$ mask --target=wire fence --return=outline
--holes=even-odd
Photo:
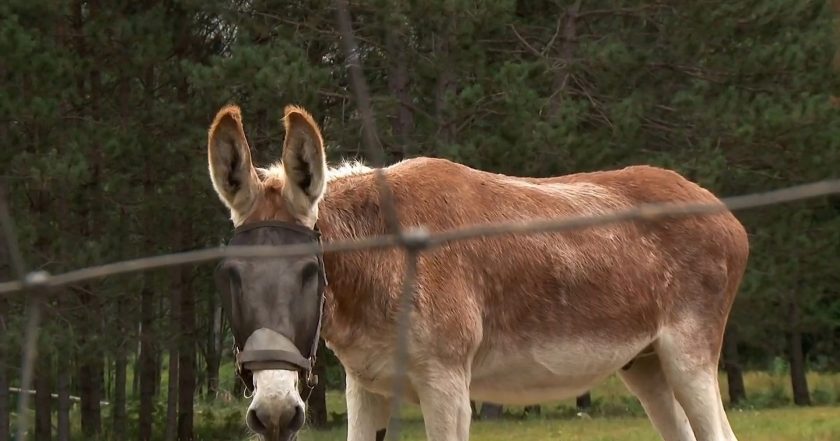
[[[602,226],[621,222],[656,221],[691,216],[701,216],[788,203],[830,195],[840,194],[840,179],[825,180],[766,192],[724,198],[714,203],[670,203],[641,205],[600,215],[537,219],[528,221],[492,223],[468,226],[432,233],[422,227],[402,228],[398,219],[398,212],[381,168],[384,164],[384,155],[377,136],[369,98],[354,38],[346,0],[335,0],[338,21],[353,88],[360,110],[368,155],[377,167],[375,171],[380,188],[380,200],[389,229],[389,234],[315,244],[297,244],[281,248],[261,246],[229,246],[140,258],[101,265],[53,275],[42,271],[28,272],[24,262],[4,193],[0,192],[0,221],[13,272],[17,280],[0,283],[0,297],[25,293],[27,297],[26,327],[22,344],[21,377],[20,390],[28,391],[31,387],[41,315],[41,303],[46,296],[56,296],[69,291],[56,288],[113,276],[212,261],[227,257],[269,258],[301,256],[311,254],[383,249],[396,247],[404,250],[406,262],[397,323],[396,375],[394,382],[391,416],[386,432],[387,439],[399,439],[400,413],[408,352],[407,347],[410,312],[416,284],[419,257],[426,250],[456,241],[511,234],[555,233]],[[28,422],[28,393],[22,393],[18,402],[16,440],[26,440]]]

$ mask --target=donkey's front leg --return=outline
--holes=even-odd
[[[348,441],[380,441],[377,434],[384,434],[389,418],[389,400],[385,397],[366,390],[353,376],[348,374],[346,378],[346,395],[348,426]]]
[[[428,441],[468,441],[471,419],[471,411],[469,393],[469,372],[464,369],[455,369],[448,367],[441,367],[428,370],[419,376],[411,376],[412,383],[418,395],[423,416]]]

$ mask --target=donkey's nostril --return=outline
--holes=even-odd
[[[302,405],[297,405],[286,407],[284,411],[279,410],[283,408],[256,405],[248,409],[246,416],[246,423],[249,428],[256,433],[262,435],[266,435],[278,430],[285,432],[296,432],[300,430],[305,423],[305,413]]]
[[[303,426],[305,422],[305,416],[304,409],[299,405],[295,405],[295,412],[292,418],[289,423],[288,430],[292,431],[296,431],[300,430]]]
[[[259,434],[263,435],[267,433],[267,425],[262,422],[259,417],[257,413],[256,409],[252,408],[248,410],[246,418],[246,424],[255,432]]]

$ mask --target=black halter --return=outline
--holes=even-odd
[[[234,336],[234,348],[236,373],[249,391],[253,390],[253,371],[275,369],[298,371],[304,377],[302,383],[306,390],[302,397],[306,402],[319,379],[313,372],[318,348],[327,280],[322,253],[316,253],[318,272],[317,299],[302,299],[300,303],[290,303],[289,310],[269,311],[269,320],[264,323],[254,323],[253,314],[244,316],[241,312],[244,306],[256,311],[267,306],[253,303],[255,298],[243,296],[241,292],[231,293],[231,272],[225,270],[225,261],[220,262],[215,276]],[[301,243],[321,243],[321,236],[317,226],[313,229],[282,221],[263,221],[244,225],[235,229],[229,246],[258,245],[283,246]]]

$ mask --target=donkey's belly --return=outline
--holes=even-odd
[[[626,340],[620,344],[605,344],[588,341],[546,341],[529,347],[525,345],[504,347],[488,345],[480,349],[473,360],[470,393],[472,399],[510,405],[524,405],[575,397],[588,390],[630,361],[651,343],[653,338]],[[396,377],[393,349],[386,345],[374,344],[366,340],[353,347],[337,348],[328,342],[327,346],[336,354],[349,375],[353,375],[366,390],[389,397],[393,391],[393,382]],[[404,384],[404,400],[419,404],[418,395],[410,384]]]
[[[494,402],[499,404],[524,405],[575,397],[589,390],[631,360],[649,344],[649,339],[609,345],[583,341],[571,342],[547,342],[534,345],[507,348],[495,347],[480,351],[475,358],[472,370],[471,397],[476,400]]]

